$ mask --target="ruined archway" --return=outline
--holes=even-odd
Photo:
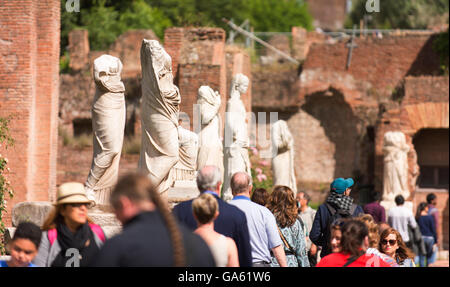
[[[430,129],[428,128],[419,130],[413,137],[413,144],[417,154],[417,160],[420,170],[420,174],[417,180],[416,185],[418,189],[448,189],[449,183],[449,152],[448,148],[449,144],[449,129]]]

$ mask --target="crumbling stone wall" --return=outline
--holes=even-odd
[[[15,203],[23,201],[50,201],[54,199],[56,184],[57,128],[59,68],[60,14],[60,2],[55,0],[49,0],[35,1],[0,1],[0,117],[13,116],[11,123],[11,133],[16,142],[14,147],[7,150],[0,148],[0,152],[8,158],[11,172],[8,176],[15,192],[14,198],[9,202],[6,217],[6,224],[10,224],[11,209]]]
[[[415,199],[416,184],[419,173],[418,156],[413,141],[414,136],[423,129],[449,129],[449,77],[433,77],[429,76],[427,77],[409,77],[405,79],[404,95],[403,100],[400,106],[388,110],[384,112],[378,121],[376,126],[375,167],[375,189],[380,192],[382,191],[383,165],[383,153],[382,151],[384,134],[389,131],[402,131],[405,135],[407,144],[411,147],[408,153],[408,184],[411,195],[408,200],[413,200],[415,208],[426,195],[418,195],[420,199]],[[449,219],[445,218],[443,202],[448,201],[448,190],[445,194],[440,194],[440,206],[443,207],[439,210],[441,221]],[[440,243],[448,245],[448,228],[447,231],[447,240]],[[437,232],[442,233],[444,229],[440,225]],[[445,157],[445,154],[441,154],[440,157]]]
[[[184,28],[176,27],[166,29],[164,37],[164,47],[172,58],[172,71],[174,75],[174,82],[180,88],[181,102],[180,111],[187,114],[190,119],[190,128],[194,128],[193,107],[193,103],[196,103],[198,88],[203,85],[210,85],[211,77],[207,74],[213,74],[220,77],[214,81],[220,85],[216,89],[221,94],[222,103],[226,103],[227,92],[226,87],[225,41],[225,31],[220,28],[209,28],[205,27],[195,28]],[[198,70],[193,65],[201,65],[202,72],[195,76],[193,70],[188,67]],[[225,107],[223,104],[220,110],[221,118],[224,119]],[[185,85],[184,77],[189,79],[189,85]],[[215,65],[219,67],[220,73],[216,74],[216,69]],[[184,65],[188,65],[183,69],[179,68]]]

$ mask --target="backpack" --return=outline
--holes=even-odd
[[[89,226],[94,233],[95,234],[99,237],[102,242],[105,242],[106,240],[105,234],[104,233],[100,226],[93,223],[89,223]],[[48,238],[50,242],[50,245],[51,247],[56,240],[57,238],[57,232],[56,228],[54,228],[49,230],[48,231]]]
[[[328,203],[326,203],[327,208],[331,214],[330,218],[328,222],[328,228],[329,230],[332,225],[338,224],[342,219],[348,218],[352,218],[357,206],[356,204],[352,204],[351,208],[349,213],[344,211],[341,209],[336,209],[331,205]]]
[[[340,221],[344,219],[353,217],[353,215],[358,205],[354,204],[353,203],[350,209],[350,213],[346,212],[341,209],[337,209],[328,203],[326,203],[327,209],[329,210],[330,214],[330,215],[326,229],[326,233],[328,236],[324,238],[332,239],[331,238],[331,226],[336,225],[340,225]],[[328,254],[332,252],[331,251],[329,242],[326,242],[325,248],[323,252],[323,254],[329,255]]]

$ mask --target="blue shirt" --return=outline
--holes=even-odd
[[[269,209],[263,206],[253,202],[248,197],[242,196],[235,196],[230,204],[235,206],[244,212],[247,220],[247,223],[250,236],[250,242],[252,253],[252,257],[253,263],[263,261],[270,263],[271,261],[271,257],[270,250],[275,247],[279,246],[283,244],[277,229],[276,219]]]
[[[242,267],[252,267],[252,258],[249,233],[245,214],[238,208],[225,202],[219,198],[217,194],[208,191],[204,191],[212,194],[217,200],[219,208],[219,215],[214,222],[214,230],[219,233],[232,238],[235,242],[237,246],[239,259],[239,265]],[[192,206],[192,200],[182,202],[175,206],[172,211],[176,219],[193,231],[197,228],[197,223],[193,215]]]
[[[0,260],[0,267],[11,267],[9,266],[8,266],[6,261],[4,260]],[[30,262],[28,266],[25,267],[36,267],[36,265],[35,265]]]
[[[433,216],[429,215],[425,216],[420,216],[417,222],[420,228],[421,234],[422,232],[422,236],[429,236],[434,238],[435,242],[437,242],[437,237],[435,223]]]

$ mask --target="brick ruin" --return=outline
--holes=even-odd
[[[10,127],[11,134],[15,141],[15,145],[7,150],[0,148],[0,152],[8,158],[11,171],[7,176],[11,183],[15,192],[14,198],[8,202],[6,217],[6,225],[11,224],[11,210],[15,203],[26,201],[53,201],[56,188],[57,130],[58,117],[59,53],[60,25],[60,1],[55,0],[35,1],[2,1],[0,3],[0,117],[13,116]]]

